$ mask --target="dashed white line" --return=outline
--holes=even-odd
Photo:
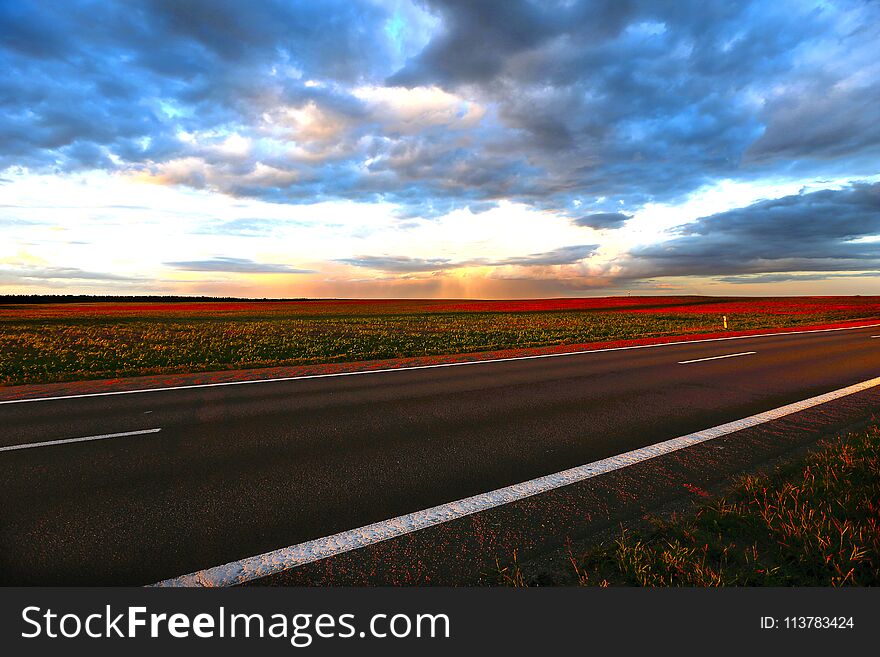
[[[678,361],[678,364],[686,364],[695,363],[713,360],[731,358],[736,357],[756,354],[758,352],[752,351],[747,352],[742,352],[695,359],[682,361]]]
[[[778,419],[782,417],[880,385],[880,376],[857,384],[738,420],[614,456],[577,467],[471,497],[273,551],[162,581],[154,585],[166,587],[220,587],[231,586],[279,573],[292,568],[354,550],[500,506],[617,470],[704,442]]]
[[[573,356],[618,351],[667,347],[698,343],[757,338],[853,330],[878,327],[878,323],[867,325],[783,332],[679,341],[675,342],[596,349],[589,349],[577,351],[459,362],[344,372],[250,380],[245,380],[151,388],[32,398],[5,400],[0,401],[0,405],[62,400],[183,390],[242,385],[250,385],[302,380],[364,375],[440,368],[490,364],[504,362]]]
[[[59,445],[73,443],[93,441],[132,436],[156,433],[161,431],[161,428],[150,429],[98,435],[65,439],[20,444],[0,447],[0,452]]]

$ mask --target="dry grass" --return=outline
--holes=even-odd
[[[569,557],[578,583],[584,586],[839,586],[880,584],[880,428],[873,426],[869,430],[824,443],[802,463],[789,465],[768,476],[746,476],[728,495],[709,503],[693,514],[658,523],[655,530],[643,535],[626,531],[617,540]],[[515,586],[529,583],[528,573],[516,562],[498,571],[498,583]]]

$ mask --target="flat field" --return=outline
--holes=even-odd
[[[0,386],[168,373],[195,372],[451,354],[722,332],[722,316],[728,316],[728,331],[819,325],[880,318],[880,297],[797,297],[769,298],[665,297],[619,297],[512,301],[364,300],[175,302],[17,303],[8,297],[0,300]]]

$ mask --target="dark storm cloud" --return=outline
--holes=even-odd
[[[365,255],[352,258],[340,259],[338,262],[354,266],[382,271],[398,273],[411,273],[437,271],[462,266],[461,264],[453,264],[449,259],[437,258],[426,259],[403,256],[371,256]]]
[[[495,261],[491,264],[500,265],[539,266],[573,264],[588,257],[594,253],[599,245],[576,245],[563,247],[547,252],[539,253],[535,253],[525,256],[509,258],[498,261]]]
[[[46,165],[69,169],[109,166],[104,148],[130,162],[161,161],[180,155],[182,146],[176,136],[178,130],[214,129],[254,119],[256,96],[297,99],[319,95],[305,88],[297,75],[310,74],[345,81],[382,71],[383,46],[374,43],[370,31],[380,28],[383,14],[371,5],[345,2],[293,3],[270,0],[246,3],[229,0],[195,0],[184,3],[163,0],[141,3],[73,1],[58,4],[22,1],[0,5],[4,38],[0,56],[1,64],[0,141],[4,146],[0,164]]]
[[[303,274],[316,273],[312,270],[295,268],[285,264],[269,263],[261,263],[248,259],[229,257],[217,257],[207,260],[165,262],[164,264],[179,270],[188,271],[237,273],[272,273]]]
[[[477,259],[458,261],[442,258],[433,258],[427,259],[404,256],[362,256],[337,260],[340,262],[354,266],[396,273],[411,273],[437,271],[468,267],[487,267],[516,266],[527,267],[572,264],[580,261],[593,254],[599,245],[574,245],[555,249],[551,251],[497,260]]]
[[[500,1],[495,3],[428,1],[443,19],[444,31],[389,81],[411,85],[437,83],[453,89],[479,88],[497,106],[504,123],[520,132],[509,138],[514,150],[544,173],[540,193],[522,189],[522,200],[560,205],[574,196],[619,196],[631,204],[675,197],[721,177],[748,178],[782,173],[795,156],[799,173],[841,169],[841,159],[862,176],[873,173],[870,157],[880,152],[880,87],[871,54],[880,33],[876,5],[841,3],[820,9],[801,3],[604,2],[545,5]],[[843,22],[836,10],[850,10]]]
[[[587,215],[574,219],[573,223],[578,226],[599,229],[614,229],[622,227],[632,216],[622,213],[596,213]]]
[[[429,0],[418,4],[437,20],[432,32],[414,21],[418,10],[397,5],[343,0],[304,2],[218,0],[44,3],[22,0],[0,4],[0,168],[17,165],[48,172],[98,169],[147,171],[166,184],[181,184],[278,202],[299,203],[341,198],[399,203],[401,216],[435,216],[452,209],[510,199],[544,209],[571,211],[575,200],[594,216],[624,207],[629,211],[648,201],[671,201],[717,180],[799,175],[866,176],[874,173],[880,150],[880,93],[874,52],[880,35],[880,8],[876,3],[732,2],[609,0],[534,3],[526,0]],[[453,108],[447,120],[426,120],[430,113],[401,121],[371,105],[356,89],[384,85],[438,87],[486,111],[468,123],[465,107]],[[423,49],[402,53],[401,39],[387,29],[391,20],[400,20],[405,42],[426,31]],[[252,140],[248,152],[236,153],[219,148],[224,138],[234,133]],[[311,112],[309,129],[293,129],[288,110]]]
[[[814,281],[825,280],[837,278],[876,278],[880,281],[880,269],[879,271],[851,273],[852,272],[842,273],[790,274],[765,274],[721,277],[717,279],[720,282],[736,284],[757,284],[787,282]]]
[[[688,275],[727,276],[726,281],[731,282],[730,276],[758,273],[861,271],[880,268],[880,242],[870,238],[880,237],[880,184],[854,184],[843,189],[811,192],[756,203],[750,206],[702,218],[677,229],[678,237],[666,242],[632,251],[626,271],[632,278]]]
[[[746,152],[746,157],[755,161],[809,157],[833,158],[880,144],[880,122],[878,118],[877,102],[880,98],[876,89],[840,91],[817,87],[799,95],[796,99],[787,98],[782,102],[774,102],[767,109],[767,115],[770,120],[767,130]]]

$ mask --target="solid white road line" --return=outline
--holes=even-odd
[[[703,358],[681,361],[678,362],[678,364],[687,364],[713,360],[729,358],[742,356],[755,354],[758,352],[752,351],[747,352],[742,352],[736,353]]]
[[[854,385],[738,420],[525,482],[358,528],[162,581],[154,585],[166,587],[219,587],[235,585],[274,574],[312,562],[344,553],[526,498],[617,470],[723,436],[778,419],[785,416],[880,385],[880,376]]]
[[[877,323],[859,326],[784,332],[691,340],[666,343],[583,350],[578,351],[470,361],[346,372],[273,378],[269,379],[246,380],[152,388],[113,391],[35,398],[17,399],[0,401],[0,405],[63,400],[96,397],[134,394],[243,385],[272,383],[289,381],[353,376],[439,368],[490,364],[504,362],[573,356],[607,352],[665,347],[708,342],[829,332],[879,327]]]
[[[880,335],[872,335],[874,336],[870,336],[870,338],[880,338]]]
[[[123,437],[156,433],[161,431],[161,427],[152,429],[124,432],[83,437],[47,441],[6,446],[0,447],[0,452],[19,450],[81,442],[93,441]]]

